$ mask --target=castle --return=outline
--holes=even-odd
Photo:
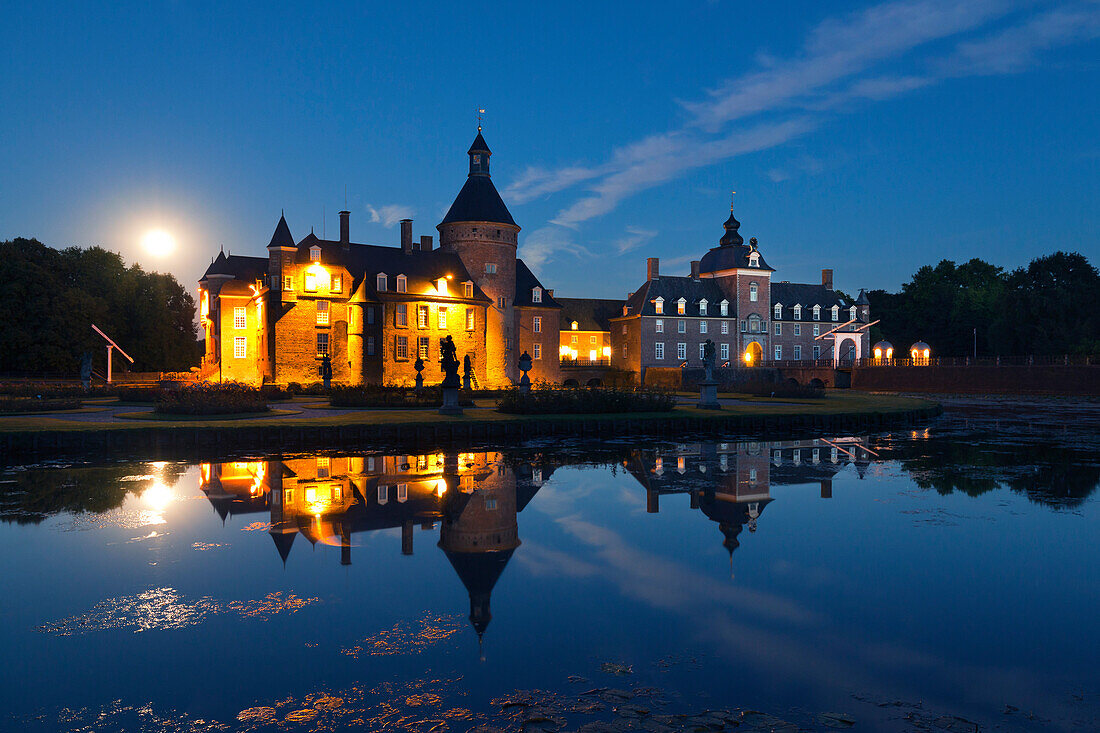
[[[414,240],[411,220],[401,220],[399,247],[352,243],[349,211],[340,212],[340,240],[320,239],[312,232],[296,243],[284,216],[280,218],[263,258],[220,253],[200,280],[199,301],[205,346],[200,374],[201,378],[259,383],[318,382],[327,357],[334,383],[413,384],[417,357],[430,364],[439,360],[440,341],[450,335],[460,358],[469,355],[478,387],[506,386],[518,379],[517,362],[523,351],[532,356],[531,379],[560,382],[558,349],[560,305],[516,253],[520,230],[490,179],[490,152],[480,129],[468,152],[469,175],[443,220],[437,226],[440,246],[435,249],[431,235]]]

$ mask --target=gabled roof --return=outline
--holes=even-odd
[[[560,308],[558,301],[551,297],[541,283],[521,259],[516,259],[516,289],[513,302],[516,307],[529,306],[549,308]],[[535,287],[542,288],[542,303],[534,303],[532,299],[532,292]]]
[[[802,306],[803,311],[801,320],[812,320],[811,316],[812,306],[817,305],[824,309],[831,309],[834,305],[843,308],[848,307],[843,298],[835,291],[818,284],[804,284],[784,282],[772,282],[771,287],[771,305],[781,304],[786,309],[792,308],[796,305]],[[791,315],[785,312],[783,320],[794,320]]]
[[[216,259],[207,269],[200,281],[204,281],[212,276],[226,276],[246,281],[252,281],[264,278],[268,264],[268,258],[233,255],[226,255],[221,251]]]
[[[718,303],[726,297],[716,280],[709,278],[696,280],[690,277],[661,276],[657,279],[649,281],[625,303],[629,308],[627,315],[657,315],[652,301],[659,297],[663,297],[666,304],[664,316],[676,316],[675,308],[667,306],[683,297],[688,303],[697,303],[704,298],[710,303]],[[683,315],[698,316],[698,311],[690,311]],[[621,318],[622,312],[620,307],[619,315]]]
[[[571,325],[575,320],[578,324],[578,330],[589,331],[610,331],[610,324],[609,319],[617,317],[622,315],[623,300],[607,299],[567,298],[557,298],[563,309],[560,316],[560,330],[565,331],[572,330]]]
[[[470,175],[440,224],[445,224],[457,222],[491,222],[516,226],[515,222],[488,175]]]
[[[408,253],[399,247],[357,244],[353,243],[346,246],[337,241],[319,239],[312,232],[299,243],[295,261],[308,264],[310,247],[319,247],[321,251],[321,264],[334,265],[347,269],[354,279],[352,290],[365,278],[367,294],[375,295],[376,274],[386,273],[391,280],[387,292],[392,294],[396,275],[404,274],[407,279],[407,292],[411,294],[422,294],[434,290],[438,278],[450,276],[451,294],[461,296],[460,284],[473,279],[469,274],[457,253],[439,249],[428,251],[414,250]],[[474,284],[474,299],[491,302],[489,298]]]

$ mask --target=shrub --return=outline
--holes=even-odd
[[[365,408],[440,407],[442,403],[442,388],[437,385],[423,388],[421,394],[417,395],[415,388],[394,386],[372,385],[344,386],[338,385],[331,388],[329,394],[330,404],[334,407]],[[463,393],[460,398],[460,404],[464,406],[473,406],[472,402]]]
[[[180,389],[171,391],[165,390],[158,395],[155,411],[162,414],[198,415],[209,415],[263,412],[269,409],[265,400],[259,389],[244,384],[232,382],[200,383],[187,385]]]
[[[532,390],[525,394],[516,389],[507,391],[498,403],[498,411],[511,414],[575,414],[653,412],[666,412],[675,408],[676,400],[673,394],[659,390],[639,388],[578,388],[553,387]]]
[[[824,398],[825,389],[804,385],[799,385],[792,381],[771,382],[767,381],[745,381],[732,386],[731,391],[757,396],[795,398]]]
[[[0,397],[0,413],[10,413],[33,412],[79,409],[82,405],[80,399],[41,399],[33,397],[6,397]]]
[[[271,401],[288,400],[293,399],[294,395],[289,388],[284,388],[274,384],[266,384],[260,387],[260,392],[264,399]]]
[[[118,388],[112,385],[98,385],[92,386],[87,393],[79,383],[67,382],[52,383],[44,382],[29,382],[19,381],[17,382],[0,383],[0,394],[14,397],[39,398],[108,397],[117,393]]]

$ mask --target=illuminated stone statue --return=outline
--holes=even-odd
[[[713,381],[713,372],[716,361],[716,353],[715,344],[708,338],[704,343],[702,360],[705,373],[705,381]]]

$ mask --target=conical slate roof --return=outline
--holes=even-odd
[[[281,215],[268,247],[294,247],[296,246],[284,216]]]
[[[492,155],[482,135],[480,128],[479,127],[477,135],[470,148],[467,154],[480,153],[486,153]]]
[[[498,223],[516,226],[515,222],[491,180],[488,163],[488,158],[491,154],[479,128],[478,132],[468,152],[470,163],[468,178],[440,225],[458,222],[485,222]]]

